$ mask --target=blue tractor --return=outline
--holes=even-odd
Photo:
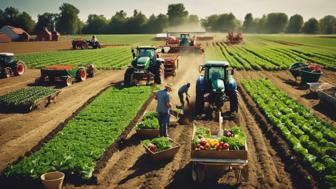
[[[196,112],[199,116],[204,113],[205,102],[208,102],[209,106],[212,111],[217,111],[222,112],[222,108],[227,98],[230,102],[230,106],[229,117],[234,116],[238,109],[237,85],[236,81],[233,76],[234,71],[230,66],[228,62],[224,61],[207,61],[206,64],[200,66],[200,72],[204,71],[204,75],[202,75],[197,79],[196,88]]]

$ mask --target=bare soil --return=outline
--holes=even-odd
[[[11,52],[17,54],[22,54],[38,52],[46,52],[64,50],[68,50],[72,49],[71,39],[63,39],[65,40],[55,41],[38,41],[22,42],[18,42],[2,43],[0,46],[0,52]]]
[[[56,99],[56,103],[52,104],[47,108],[36,110],[32,112],[24,114],[15,113],[9,114],[0,113],[0,172],[8,166],[8,164],[14,161],[28,152],[35,146],[61,123],[65,121],[69,117],[92,97],[96,95],[100,91],[109,86],[113,83],[121,81],[123,71],[100,71],[95,77],[80,83],[76,83],[69,87],[60,89],[62,90],[60,94]],[[16,80],[22,81],[22,77],[16,77],[14,78],[5,79],[4,81],[0,80],[0,86],[6,86],[6,90],[11,91],[16,89],[19,87],[24,87],[29,85],[35,81],[28,80],[21,83]],[[36,70],[31,70],[31,72],[27,72],[23,77],[33,78],[38,75]]]

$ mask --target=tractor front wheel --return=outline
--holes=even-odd
[[[134,78],[134,69],[132,68],[128,68],[125,73],[124,76],[124,85],[127,86],[131,86],[133,84]]]

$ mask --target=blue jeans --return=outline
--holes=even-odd
[[[158,120],[160,128],[160,134],[161,138],[163,136],[167,137],[168,135],[168,130],[169,120],[170,116],[169,113],[158,113]]]

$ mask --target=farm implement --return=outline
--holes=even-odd
[[[146,80],[148,85],[152,79],[157,84],[161,84],[162,78],[169,76],[176,76],[176,70],[178,67],[178,55],[170,54],[170,55],[162,53],[158,53],[156,47],[152,46],[141,46],[136,48],[136,51],[132,48],[133,59],[131,63],[126,71],[124,75],[124,83],[126,86],[130,86],[138,84],[142,80]]]
[[[89,77],[93,77],[95,73],[95,69],[93,64],[89,64],[85,67],[68,66],[62,65],[55,65],[46,67],[41,69],[41,75],[36,81],[37,84],[44,84],[47,82],[60,82],[64,84],[66,86],[71,86],[74,81],[78,81],[79,82],[84,81]]]
[[[229,45],[239,44],[243,42],[243,38],[241,33],[239,32],[240,33],[229,32],[226,38],[226,42],[225,43]]]
[[[188,33],[181,33],[179,38],[178,38],[174,36],[169,36],[166,41],[166,46],[170,47],[169,48],[169,52],[167,53],[189,53],[202,54],[204,53],[204,49],[201,46],[201,44],[196,43],[196,38],[194,37],[190,37],[190,34]]]
[[[100,50],[101,46],[100,43],[98,41],[94,42],[89,40],[80,39],[76,39],[72,41],[72,48],[75,49],[89,49],[90,46],[92,49],[96,49],[99,48]]]
[[[25,63],[20,60],[18,60],[15,58],[13,53],[0,53],[0,77],[5,78],[7,78],[13,76],[20,76],[24,74],[26,66],[25,67]]]
[[[296,81],[299,76],[301,79],[301,83],[309,83],[318,82],[320,77],[322,74],[321,68],[319,65],[315,64],[308,64],[300,62],[296,63],[295,63],[290,66],[289,70],[295,79]]]

